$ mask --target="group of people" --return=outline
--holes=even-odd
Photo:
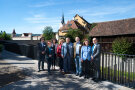
[[[76,75],[77,76],[81,77],[83,74],[85,78],[88,78],[89,74],[89,69],[91,64],[89,63],[94,63],[91,65],[94,65],[94,77],[95,79],[99,79],[100,75],[100,44],[98,44],[98,40],[95,38],[93,38],[93,46],[91,47],[88,40],[85,40],[83,44],[80,42],[80,38],[78,37],[75,38],[76,43],[72,43],[68,37],[64,40],[66,40],[65,43],[63,39],[61,39],[59,40],[59,44],[57,44],[55,39],[51,40],[53,41],[48,41],[46,45],[45,41],[43,37],[40,39],[40,43],[38,43],[39,58],[38,65],[39,73],[41,70],[40,68],[42,67],[43,72],[44,70],[44,61],[46,60],[47,62],[48,74],[50,74],[50,69],[52,65],[52,69],[55,69],[56,59],[57,58],[59,62],[59,68],[61,73],[66,74],[71,73],[72,70],[71,65],[72,60],[74,60],[75,61]],[[83,71],[82,69],[83,67]]]

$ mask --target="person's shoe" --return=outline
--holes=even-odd
[[[40,70],[37,71],[40,72]]]
[[[89,77],[87,74],[86,78],[88,79]]]
[[[83,75],[79,74],[79,78],[80,77]]]
[[[42,69],[42,71],[45,71],[45,69]]]
[[[87,77],[85,74],[84,78],[86,79]]]
[[[67,72],[62,72],[63,75],[67,74],[65,73]]]
[[[97,82],[101,81],[97,78],[93,81]]]
[[[95,80],[97,78],[93,77],[92,80]]]
[[[76,76],[80,75],[76,73]]]

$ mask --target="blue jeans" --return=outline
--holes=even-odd
[[[64,58],[64,72],[69,72],[70,70],[70,63],[71,65],[70,61],[71,59],[70,55],[66,55]]]
[[[80,74],[78,75],[82,74],[82,68],[80,56],[76,56],[75,59],[76,72],[76,74]]]

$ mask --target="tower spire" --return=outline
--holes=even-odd
[[[64,16],[64,12],[62,15],[62,19],[61,24],[64,25],[65,23]]]

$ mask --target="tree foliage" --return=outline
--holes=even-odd
[[[5,30],[4,32],[0,33],[0,40],[12,40],[11,35],[6,34]]]
[[[45,38],[45,40],[50,40],[55,37],[54,36],[53,28],[50,26],[46,26],[43,31],[43,35]]]
[[[79,37],[81,41],[83,39],[83,35],[81,30],[79,29],[69,29],[66,35],[65,36],[65,37],[69,37],[71,41],[71,42],[75,42],[75,37]]]
[[[98,24],[96,23],[92,23],[90,29],[91,30]]]
[[[114,53],[121,54],[132,54],[133,52],[133,47],[132,49],[133,43],[129,42],[127,38],[117,38],[119,39],[115,39],[112,44],[112,48]]]

